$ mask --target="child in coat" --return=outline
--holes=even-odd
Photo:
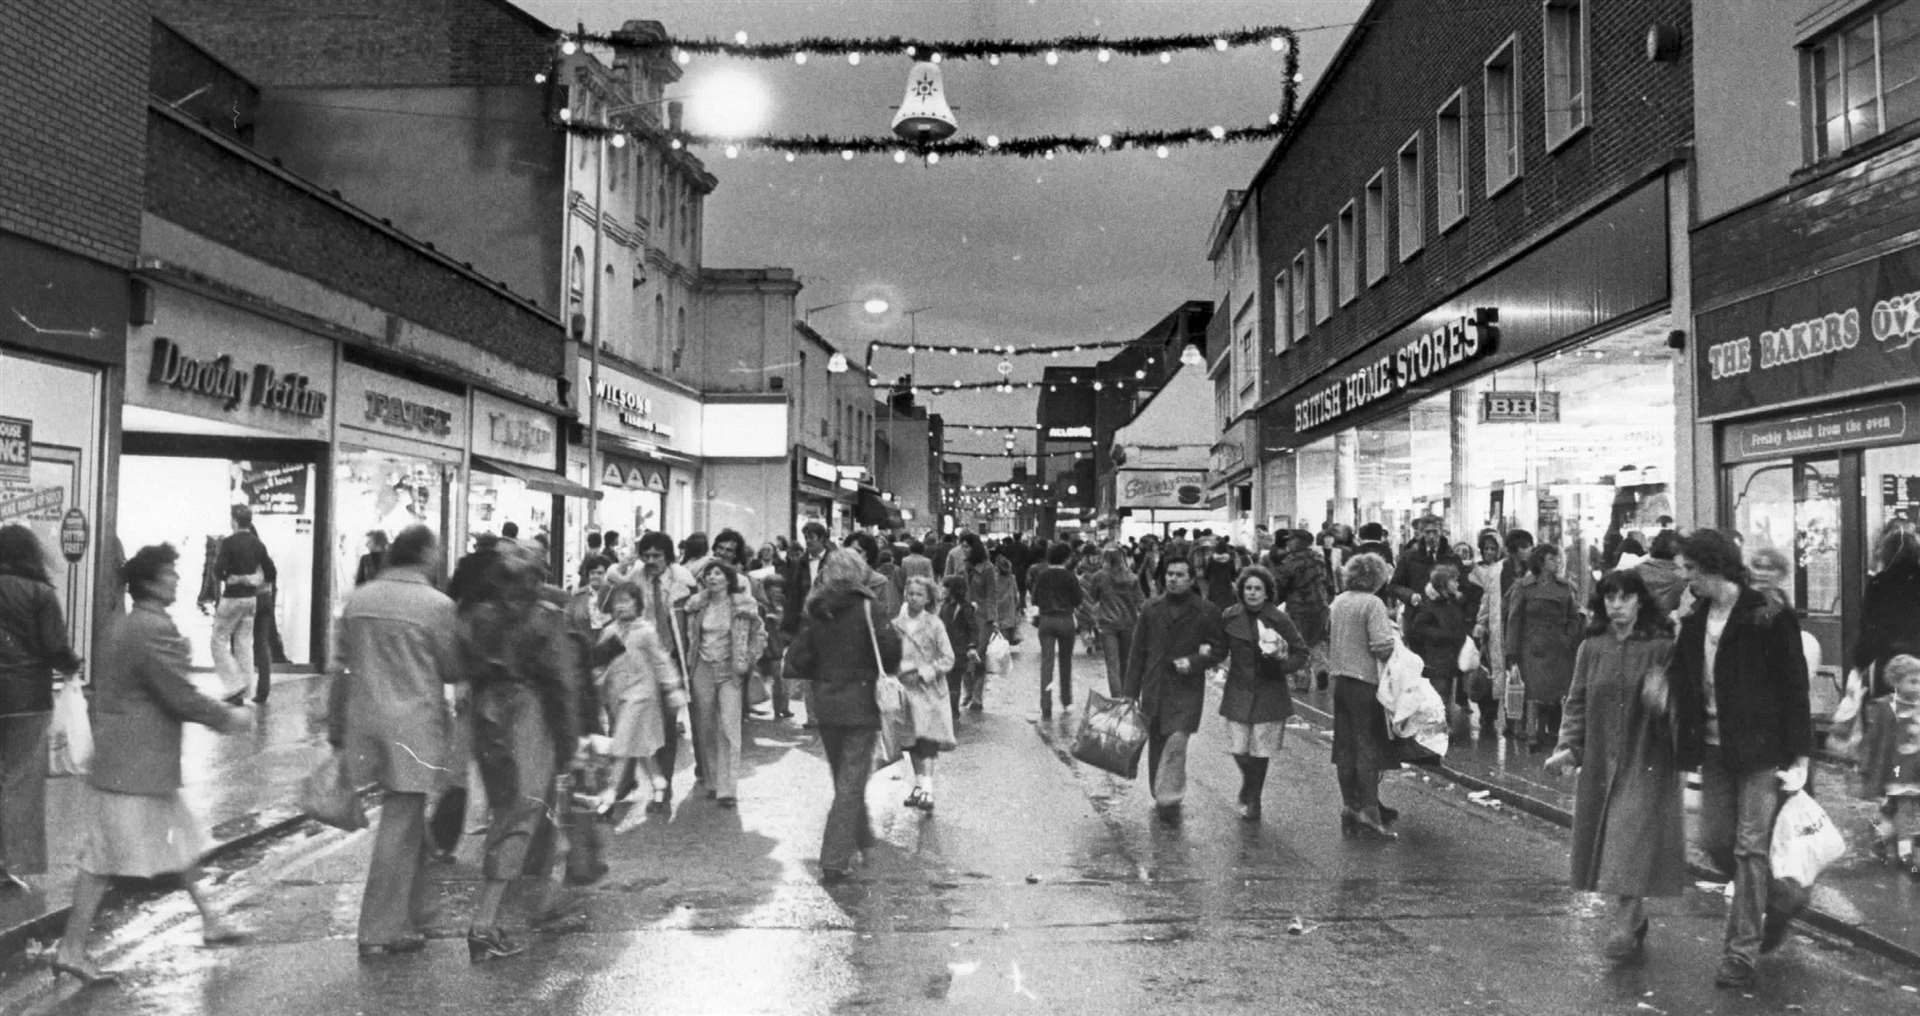
[[[1860,752],[1863,794],[1881,800],[1880,817],[1875,824],[1878,854],[1906,869],[1910,876],[1920,880],[1920,851],[1916,851],[1916,838],[1920,838],[1920,658],[1904,654],[1894,656],[1885,667],[1886,678],[1894,689],[1892,694],[1870,701],[1862,710],[1866,733]]]

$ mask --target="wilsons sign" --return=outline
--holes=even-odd
[[[328,395],[311,387],[311,379],[302,373],[282,373],[269,364],[257,364],[249,368],[236,363],[230,354],[222,353],[208,360],[189,356],[174,340],[158,336],[154,341],[148,381],[152,385],[169,388],[219,403],[229,413],[244,403],[248,406],[305,418],[318,418],[326,416]]]
[[[1498,309],[1485,306],[1414,338],[1312,391],[1294,405],[1294,432],[1305,433],[1327,425],[1366,406],[1399,394],[1426,380],[1492,353],[1498,343]]]

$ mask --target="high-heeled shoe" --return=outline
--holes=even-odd
[[[84,987],[91,987],[118,984],[119,976],[114,973],[102,971],[98,967],[81,964],[69,964],[59,960],[51,960],[50,965],[53,978],[57,981],[62,974],[74,977]]]

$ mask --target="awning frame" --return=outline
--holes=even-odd
[[[475,454],[470,456],[472,465],[479,470],[520,480],[532,489],[550,494],[596,500],[603,498],[604,492],[586,487],[553,470],[545,470]]]

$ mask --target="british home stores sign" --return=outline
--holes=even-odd
[[[1818,400],[1920,380],[1920,248],[1910,248],[1701,314],[1698,320],[1698,386],[1703,419],[1764,408]]]

